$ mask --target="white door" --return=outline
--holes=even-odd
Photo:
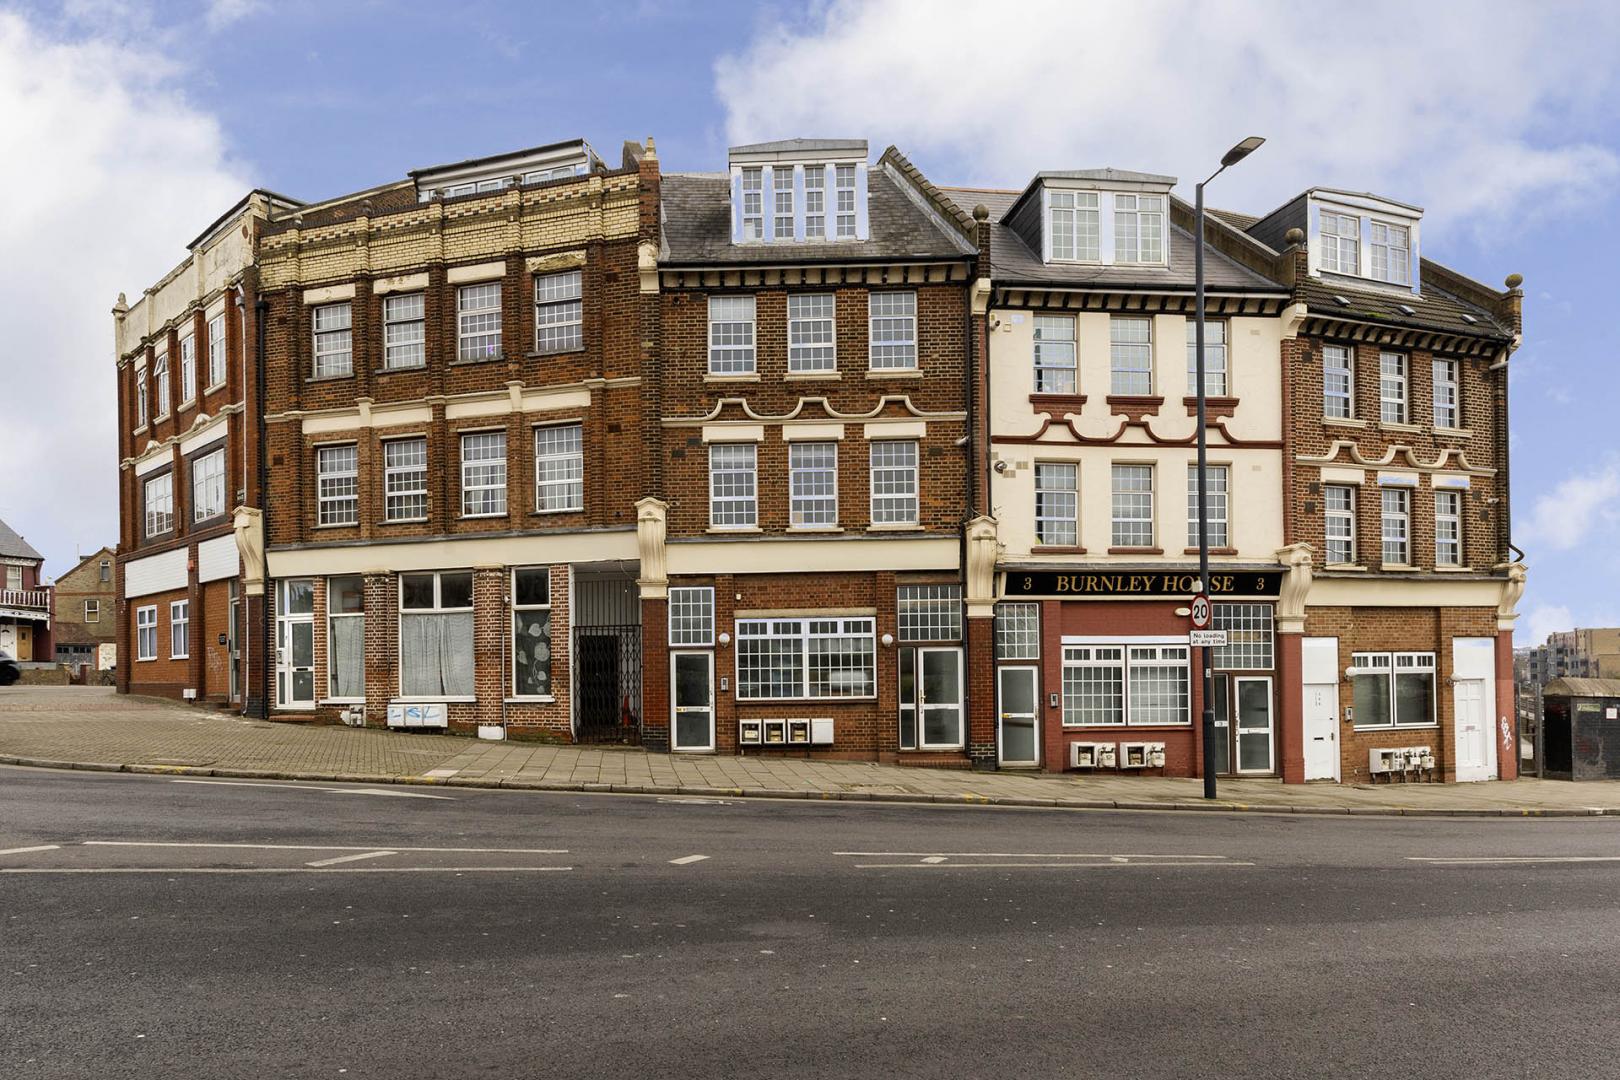
[[[1333,683],[1306,683],[1303,691],[1304,780],[1339,780],[1340,752],[1337,737],[1339,727],[1338,704],[1338,685]]]
[[[283,709],[311,709],[315,708],[314,665],[313,582],[309,579],[289,579],[277,582],[277,646],[276,653],[277,687],[277,707]]]
[[[708,652],[672,652],[671,657],[671,748],[677,751],[712,751],[715,746],[715,718],[713,686],[713,654]]]
[[[1485,708],[1484,681],[1479,679],[1456,680],[1453,688],[1456,737],[1456,780],[1461,781],[1481,781],[1491,779],[1491,754],[1493,733]]]
[[[0,622],[0,651],[14,658],[17,658],[17,648],[15,624],[8,622]]]
[[[1038,764],[1037,711],[1037,689],[1036,668],[1032,666],[1012,666],[998,668],[999,737],[998,742],[999,764],[1006,766],[1034,766]]]

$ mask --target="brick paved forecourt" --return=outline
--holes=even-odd
[[[1275,780],[1221,781],[1221,801],[1204,802],[1199,780],[992,773],[782,758],[663,754],[627,749],[484,741],[460,737],[257,721],[162,700],[118,695],[109,687],[18,687],[0,691],[0,764],[188,775],[736,797],[803,798],[1095,809],[1162,809],[1405,815],[1620,816],[1620,782],[1572,783],[1529,779],[1456,785],[1283,785]]]

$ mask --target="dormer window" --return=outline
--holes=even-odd
[[[1409,230],[1401,226],[1379,221],[1372,221],[1371,229],[1372,276],[1379,280],[1402,285],[1410,284],[1410,249]]]
[[[1323,212],[1320,218],[1322,241],[1321,268],[1325,271],[1354,275],[1359,273],[1359,218],[1345,215]]]
[[[800,139],[732,148],[731,156],[732,243],[778,243],[866,240],[866,144],[861,141],[808,140]]]
[[[1114,198],[1115,261],[1119,263],[1164,263],[1163,241],[1164,231],[1164,199],[1159,196],[1116,194]]]
[[[1098,196],[1096,192],[1075,192],[1053,191],[1050,196],[1049,226],[1052,258],[1058,260],[1098,261],[1099,257],[1100,239]]]
[[[601,164],[588,144],[580,139],[517,152],[421,170],[414,170],[410,175],[416,183],[418,201],[426,202],[436,197],[451,198],[499,192],[510,188],[514,182],[526,185],[589,174],[593,166]]]

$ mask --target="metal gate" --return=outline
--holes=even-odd
[[[636,745],[640,743],[642,714],[642,639],[640,625],[576,626],[573,631],[573,696],[575,711],[575,739],[581,743],[613,743]]]

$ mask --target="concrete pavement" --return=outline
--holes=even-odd
[[[0,692],[0,763],[263,778],[322,779],[534,789],[927,802],[955,802],[1079,808],[1210,809],[1314,813],[1620,815],[1620,782],[1575,783],[1533,780],[1469,784],[1284,785],[1274,780],[1221,780],[1219,802],[1206,803],[1198,780],[924,769],[859,762],[820,762],[789,758],[650,754],[634,749],[491,742],[461,737],[254,721],[205,709],[118,695],[104,687],[12,687]]]

